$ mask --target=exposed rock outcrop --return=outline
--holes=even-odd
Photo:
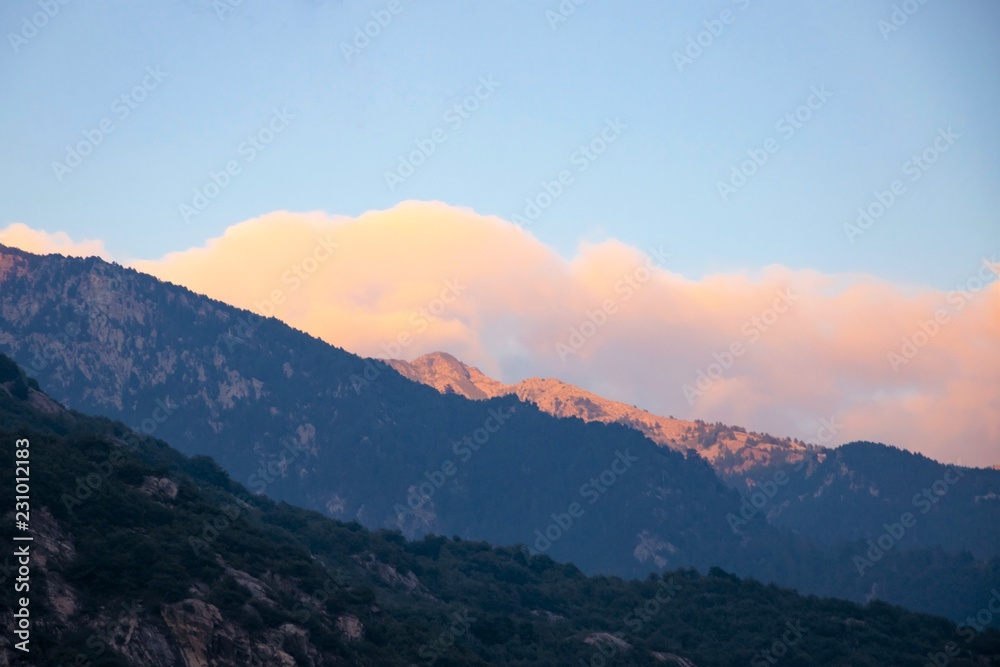
[[[723,478],[739,481],[756,470],[777,463],[796,463],[811,452],[803,443],[793,440],[752,433],[737,427],[724,427],[660,416],[627,404],[607,399],[554,378],[530,378],[509,386],[488,377],[477,368],[463,363],[451,355],[443,352],[433,352],[411,361],[388,360],[389,364],[404,377],[433,387],[443,393],[455,393],[474,400],[481,400],[514,393],[522,401],[533,403],[541,410],[558,417],[576,417],[585,421],[614,422],[636,429],[658,444],[681,451],[692,449],[711,463]]]

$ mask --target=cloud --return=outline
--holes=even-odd
[[[67,233],[61,231],[50,233],[43,230],[35,230],[23,223],[12,223],[0,231],[0,244],[38,254],[59,254],[80,257],[99,256],[109,261],[110,255],[105,248],[102,240],[85,240],[78,242],[73,241]]]
[[[597,393],[662,414],[742,425],[752,429],[814,441],[822,419],[833,420],[840,428],[828,445],[859,439],[883,441],[947,461],[979,466],[1000,462],[1000,269],[994,256],[970,265],[962,289],[949,292],[895,285],[867,275],[834,275],[773,265],[751,275],[719,274],[692,281],[670,270],[669,249],[638,249],[613,240],[581,245],[573,258],[564,259],[513,223],[438,203],[407,202],[389,210],[368,212],[356,218],[277,212],[235,225],[201,247],[134,264],[135,268],[230,303],[279,318],[326,341],[366,356],[414,358],[429,351],[444,350],[508,383],[530,376],[557,377]]]

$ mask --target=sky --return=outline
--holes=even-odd
[[[412,333],[398,357],[444,349],[509,383],[534,375],[556,377],[663,414],[723,421],[807,439],[825,417],[844,421],[837,439],[878,439],[954,461],[1000,463],[997,254],[1000,250],[1000,143],[995,124],[1000,88],[1000,6],[990,2],[678,3],[344,2],[236,0],[147,3],[39,0],[0,4],[0,241],[32,250],[101,255],[255,310],[277,289],[286,300],[272,305],[277,317],[357,353],[385,356],[385,342]],[[439,300],[449,280],[475,285],[440,307],[418,332],[410,317]],[[947,318],[905,364],[890,358],[940,313]],[[285,280],[285,274],[312,256],[317,271]],[[587,320],[596,328],[578,349],[568,342]],[[598,327],[591,317],[609,298],[616,310]],[[720,375],[700,389],[695,382],[714,362]],[[320,263],[328,236],[344,246]],[[735,343],[745,348],[726,369],[721,362]],[[776,316],[765,332],[752,320]],[[631,275],[632,297],[618,285]]]

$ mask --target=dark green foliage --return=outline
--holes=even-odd
[[[120,425],[74,413],[45,417],[5,391],[0,393],[0,457],[12,458],[14,438],[31,439],[33,512],[46,508],[55,517],[61,539],[72,541],[77,555],[64,565],[53,562],[34,574],[41,587],[47,572],[58,571],[79,596],[81,607],[67,625],[43,623],[34,637],[33,664],[40,666],[75,664],[80,654],[93,665],[129,665],[112,646],[115,637],[93,633],[83,622],[103,610],[130,604],[141,610],[140,622],[172,638],[159,615],[165,604],[191,605],[190,598],[202,596],[229,622],[256,636],[291,623],[308,631],[309,643],[329,662],[370,665],[477,665],[600,664],[598,645],[583,641],[608,632],[627,642],[628,649],[615,651],[605,664],[661,665],[655,654],[671,653],[699,665],[750,664],[784,635],[792,623],[805,631],[787,650],[786,665],[922,665],[950,641],[958,642],[963,653],[951,665],[1000,665],[1000,635],[990,629],[965,642],[951,622],[876,602],[865,607],[837,600],[801,597],[792,591],[743,579],[716,567],[705,577],[690,569],[629,581],[607,576],[587,577],[578,569],[517,547],[496,548],[482,542],[431,536],[413,542],[392,531],[367,532],[355,523],[339,523],[316,513],[251,495],[223,475],[210,460],[184,458],[159,441],[143,436],[127,438],[135,447],[122,446]],[[67,507],[60,499],[75,492],[77,482],[111,459],[117,463],[88,497]],[[151,477],[168,477],[179,486],[175,499],[141,492],[138,487]],[[362,641],[348,642],[336,625],[340,614],[354,615],[365,628]],[[34,593],[35,619],[55,618],[40,590]],[[283,649],[303,666],[310,658],[297,642],[286,638]],[[262,599],[241,577],[262,582]],[[9,540],[11,529],[7,522],[0,529],[0,539]],[[9,498],[9,477],[3,479],[0,490]],[[191,540],[206,540],[198,554]],[[0,615],[10,612],[5,595]]]

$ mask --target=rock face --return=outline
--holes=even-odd
[[[283,649],[290,644],[299,655],[308,655],[311,649],[305,629],[286,622],[276,630],[271,630],[252,636],[243,629],[227,621],[216,607],[201,600],[191,598],[172,605],[163,606],[162,616],[173,637],[182,661],[185,667],[212,667],[224,665],[234,665],[265,664],[280,667],[297,667],[297,660]]]
[[[364,635],[364,628],[361,622],[356,616],[349,614],[342,614],[337,619],[337,627],[347,641],[358,641],[362,639]]]
[[[530,378],[509,386],[488,377],[477,368],[463,363],[448,353],[434,352],[422,356],[411,362],[400,360],[387,360],[395,370],[409,379],[431,386],[443,393],[455,393],[477,401],[513,393],[522,400],[536,404],[541,410],[558,417],[576,417],[586,421],[623,424],[641,432],[657,444],[680,451],[693,449],[710,463],[724,479],[739,486],[749,476],[763,468],[797,462],[810,455],[810,448],[798,441],[748,432],[743,428],[663,417],[627,404],[607,399],[556,379],[548,378]]]
[[[389,364],[399,373],[412,380],[430,385],[443,393],[455,393],[476,400],[480,400],[513,393],[510,387],[483,374],[478,368],[464,364],[451,355],[443,352],[435,352],[420,357],[411,362],[400,360],[388,360]]]
[[[168,478],[160,478],[152,476],[146,476],[143,481],[142,485],[139,487],[139,491],[151,497],[164,500],[172,500],[176,498],[179,489],[176,483]]]
[[[162,607],[159,620],[137,601],[114,608],[103,609],[94,616],[82,613],[81,594],[62,574],[72,564],[77,554],[73,539],[46,506],[32,512],[34,537],[33,572],[46,580],[44,604],[49,613],[41,615],[43,625],[53,623],[63,630],[76,627],[85,629],[90,635],[85,649],[103,654],[111,647],[131,664],[144,667],[179,664],[189,667],[241,667],[252,664],[291,667],[306,664],[316,667],[323,664],[322,657],[310,641],[308,631],[291,623],[255,634],[224,617],[217,607],[196,596]],[[269,605],[274,591],[248,573],[226,566],[226,574]],[[354,616],[337,618],[337,626],[348,641],[363,638],[363,624]],[[139,490],[154,486],[159,492],[176,497],[177,485],[170,479],[147,476]],[[9,647],[0,644],[0,665],[6,664]],[[0,614],[0,621],[14,627],[9,614]],[[201,597],[208,588],[194,591]]]
[[[165,606],[162,612],[163,619],[173,635],[178,638],[178,649],[186,667],[200,667],[209,665],[210,656],[216,655],[222,659],[232,662],[237,656],[247,658],[243,647],[236,647],[235,631],[230,624],[225,624],[219,611],[216,607],[200,600],[188,599],[173,605]]]
[[[632,648],[630,644],[619,637],[613,634],[605,632],[595,633],[588,636],[584,639],[584,643],[595,646],[603,644],[611,646],[615,652],[625,653]]]
[[[694,663],[682,657],[673,654],[661,652],[655,652],[651,654],[655,659],[662,663],[674,665],[678,667],[697,667]]]

